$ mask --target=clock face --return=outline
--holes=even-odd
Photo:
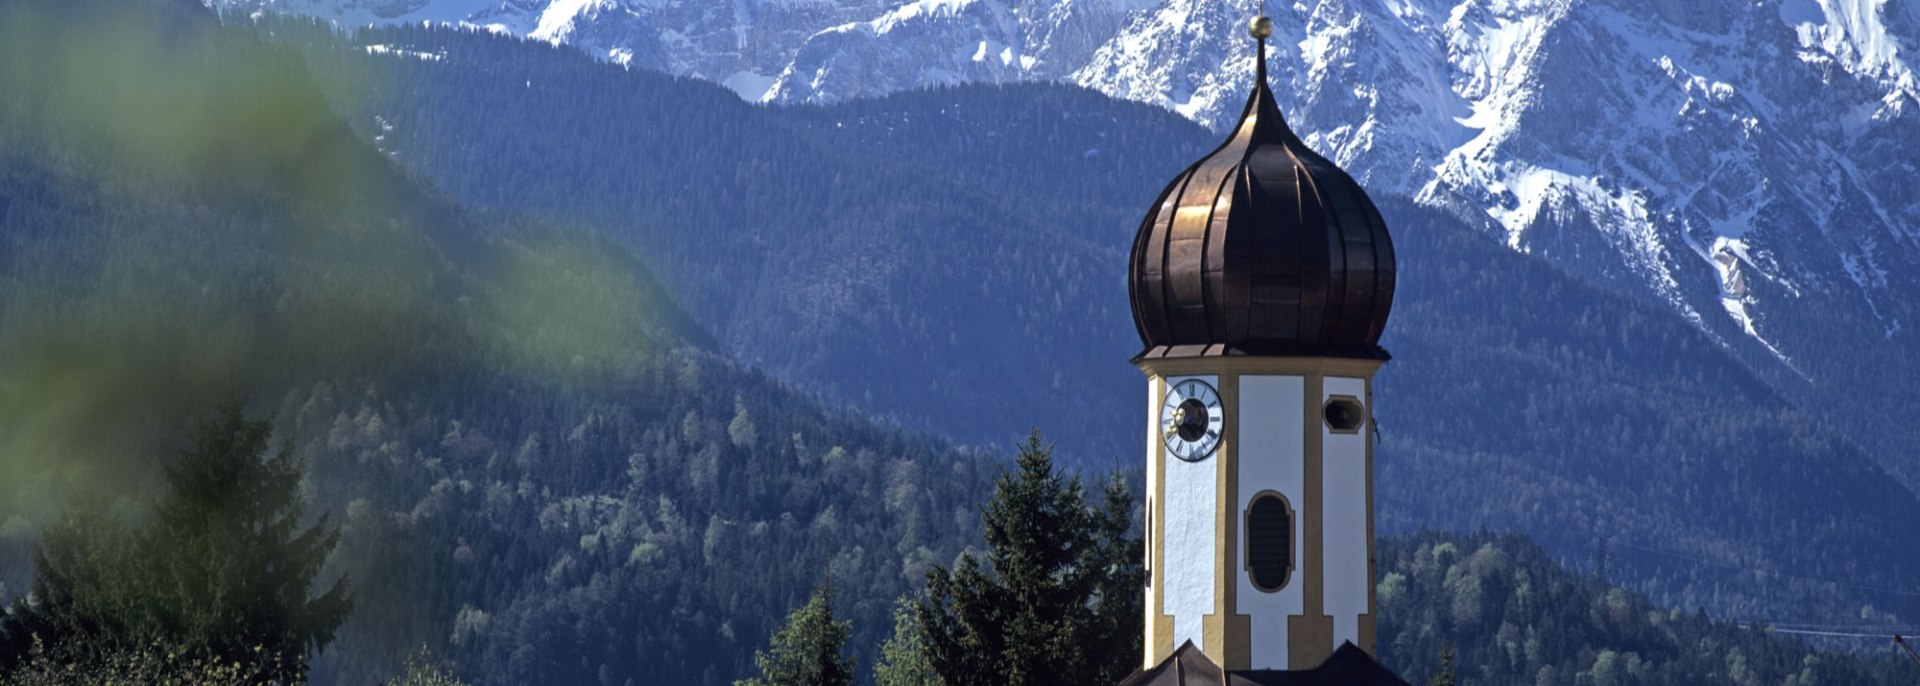
[[[1188,379],[1178,382],[1169,388],[1163,400],[1160,421],[1163,442],[1170,453],[1185,461],[1199,461],[1211,455],[1219,444],[1224,424],[1224,415],[1219,397],[1215,389],[1204,380]]]

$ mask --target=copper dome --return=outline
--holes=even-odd
[[[1335,164],[1310,150],[1287,126],[1266,83],[1265,41],[1261,39],[1255,89],[1228,141],[1172,179],[1139,226],[1130,257],[1129,290],[1136,325],[1145,347],[1140,358],[1228,355],[1311,356],[1386,359],[1387,353],[1377,345],[1389,313],[1396,278],[1392,243],[1381,215],[1359,185]]]

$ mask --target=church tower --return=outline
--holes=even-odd
[[[1188,642],[1222,671],[1311,670],[1337,662],[1372,662],[1375,643],[1372,378],[1389,356],[1379,345],[1394,293],[1395,259],[1387,228],[1371,200],[1348,174],[1307,147],[1286,124],[1267,83],[1264,45],[1273,25],[1263,16],[1250,26],[1258,45],[1258,78],[1240,119],[1227,141],[1174,178],[1141,221],[1130,256],[1129,288],[1134,318],[1145,349],[1133,360],[1148,377],[1145,670],[1165,670]]]

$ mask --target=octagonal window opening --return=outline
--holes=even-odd
[[[1359,433],[1367,418],[1365,408],[1358,399],[1351,396],[1332,396],[1326,403],[1323,409],[1323,416],[1329,430],[1335,433],[1352,434]]]

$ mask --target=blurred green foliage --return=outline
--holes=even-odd
[[[11,94],[0,108],[0,381],[0,514],[44,519],[73,486],[130,493],[151,482],[155,453],[177,438],[187,413],[238,393],[250,399],[272,398],[316,377],[416,385],[481,365],[518,376],[583,381],[611,374],[680,334],[671,308],[635,264],[601,242],[512,220],[463,214],[415,183],[355,137],[311,86],[299,56],[227,27],[193,4],[86,0],[70,3],[22,1],[0,4],[0,88]]]
[[[116,663],[153,670],[171,680],[174,667],[192,673],[206,668],[263,683],[304,680],[309,653],[328,644],[352,605],[344,579],[322,585],[316,577],[339,538],[323,516],[306,528],[300,484],[305,469],[287,445],[276,451],[269,444],[271,422],[246,420],[238,406],[230,404],[201,423],[191,446],[166,468],[166,487],[151,524],[133,531],[91,503],[80,503],[47,532],[35,552],[32,594],[11,604],[0,618],[0,672],[34,673],[55,662],[111,669]]]

